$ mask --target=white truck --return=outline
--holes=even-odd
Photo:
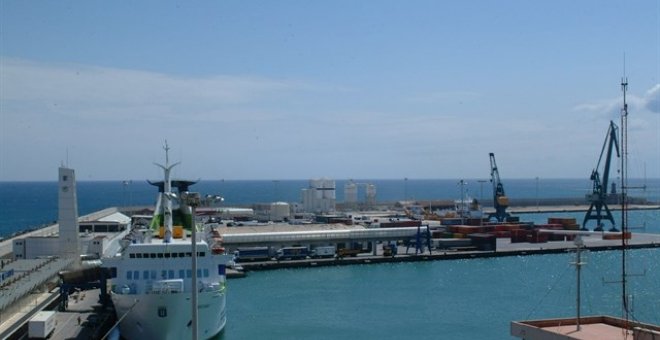
[[[336,247],[334,246],[320,246],[313,249],[311,255],[312,258],[317,258],[334,257],[336,252]]]
[[[54,332],[56,319],[55,318],[55,311],[40,311],[28,321],[28,338],[44,339],[50,336]]]

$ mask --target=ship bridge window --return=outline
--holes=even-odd
[[[135,254],[134,253],[130,253],[129,256],[129,258],[135,258]]]
[[[137,253],[136,256],[138,258],[142,258],[142,253]]]
[[[166,258],[170,258],[171,256],[171,254],[169,253],[165,253],[164,256]]]
[[[173,258],[177,258],[178,257],[178,253],[171,253],[171,257]]]
[[[187,252],[185,256],[188,257],[192,257],[192,253],[191,252]]]
[[[154,253],[150,253],[149,256],[151,258],[156,258],[156,254]]]
[[[205,256],[205,252],[198,252],[198,256],[200,257],[204,257]]]
[[[164,257],[163,253],[158,253],[157,256],[159,258],[163,258]]]

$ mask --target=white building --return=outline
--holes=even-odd
[[[59,255],[63,258],[79,258],[80,254],[80,244],[78,220],[78,212],[75,173],[73,169],[61,167],[59,169],[58,219],[59,227]]]
[[[323,178],[321,179],[310,180],[310,187],[302,190],[303,208],[305,212],[314,213],[329,213],[335,211],[336,201],[336,188],[335,181],[330,179]]]
[[[344,185],[344,199],[345,203],[350,204],[356,204],[358,201],[358,185],[351,181]]]

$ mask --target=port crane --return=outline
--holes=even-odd
[[[590,178],[593,184],[592,189],[592,193],[586,195],[587,200],[591,203],[585,215],[583,222],[583,230],[587,230],[587,222],[591,220],[596,220],[597,225],[594,231],[603,231],[603,226],[602,221],[607,220],[611,222],[612,226],[611,231],[618,231],[615,226],[615,222],[611,212],[607,205],[608,191],[607,193],[612,153],[613,149],[616,150],[617,157],[620,157],[617,135],[618,127],[611,120],[606,137],[602,147],[599,159],[595,169],[593,169]],[[606,150],[607,149],[602,179],[598,170]]]
[[[490,153],[491,179],[490,181],[493,183],[493,204],[495,209],[494,213],[489,214],[489,221],[493,218],[497,219],[498,222],[504,222],[511,215],[505,211],[509,204],[508,198],[505,194],[504,188],[502,183],[500,179],[499,173],[495,159],[494,153]]]

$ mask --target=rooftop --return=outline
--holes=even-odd
[[[515,321],[511,323],[511,335],[523,339],[552,340],[572,339],[627,340],[640,340],[660,338],[660,326],[645,324],[608,316],[591,316],[580,318],[580,330],[577,329],[575,318],[554,319],[523,321]]]

